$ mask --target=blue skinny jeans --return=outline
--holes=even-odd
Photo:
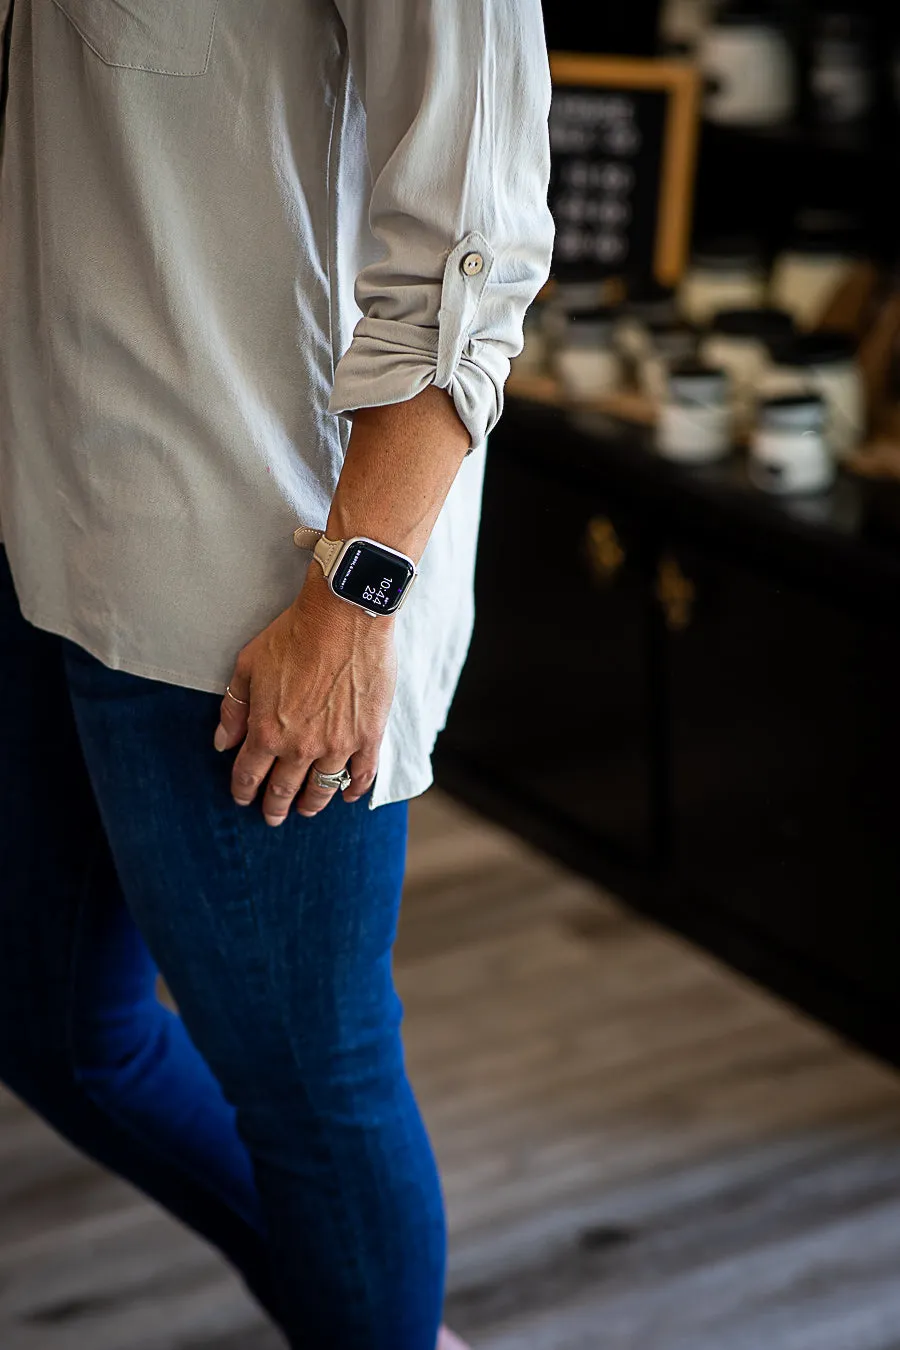
[[[258,806],[237,808],[229,793],[232,754],[213,750],[219,697],[110,670],[71,642],[39,631],[21,617],[4,552],[0,549],[0,1080],[73,1145],[150,1196],[225,1255],[296,1350],[435,1350],[442,1305],[446,1239],[440,1182],[427,1135],[406,1075],[391,962],[406,851],[407,804],[345,803],[339,793],[316,819],[293,815],[279,830],[265,825]],[[156,998],[157,971],[161,971],[180,1009],[176,1016]]]

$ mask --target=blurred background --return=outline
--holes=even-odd
[[[435,755],[436,787],[412,803],[409,865],[397,962],[409,1064],[444,1173],[453,1236],[447,1319],[480,1350],[898,1350],[900,1334],[900,862],[897,777],[900,760],[900,288],[900,16],[869,0],[714,2],[710,0],[547,1],[546,24],[554,71],[552,205],[559,230],[552,278],[532,309],[487,461],[475,628],[468,664]],[[280,1343],[216,1256],[146,1201],[72,1151],[8,1096],[0,1097],[0,1345],[3,1350],[276,1350]]]
[[[610,18],[563,4],[546,9],[554,79],[551,200],[558,226],[553,277],[529,314],[524,351],[514,362],[506,414],[490,444],[478,576],[478,619],[469,661],[438,751],[439,781],[445,789],[895,1064],[900,1056],[896,771],[900,742],[896,694],[900,672],[900,234],[895,183],[900,123],[900,18],[877,6],[795,0],[638,0]]]
[[[574,1311],[519,1344],[668,1349],[728,1345],[893,1350],[900,1342],[878,1266],[900,1257],[894,1169],[898,1156],[895,1067],[900,1060],[900,870],[896,786],[900,747],[900,219],[900,12],[858,0],[635,0],[627,5],[548,4],[544,9],[554,76],[551,203],[558,228],[553,278],[529,314],[525,349],[514,364],[505,416],[489,444],[474,644],[436,759],[441,790],[615,897],[660,961],[633,974],[615,1007],[599,1004],[620,979],[622,956],[598,912],[581,916],[594,940],[592,1012],[559,1015],[559,1037],[611,1036],[624,1058],[603,1067],[580,1058],[582,1101],[561,1134],[581,1138],[584,1102],[594,1101],[592,1215],[614,1221],[618,1181],[604,1171],[617,1094],[627,1079],[648,1092],[627,1127],[646,1147],[643,1187],[676,1188],[693,1215],[644,1217],[623,1241],[592,1251],[593,1268],[558,1297],[592,1309],[593,1330]],[[811,1162],[826,1137],[835,1144],[832,1089],[850,1108],[854,1126],[877,1133],[879,1161],[855,1142],[832,1173]],[[734,1026],[731,999],[773,1017],[759,1040]],[[672,1284],[656,1240],[696,1255]],[[693,1189],[704,1167],[716,1168],[717,1219]],[[803,1215],[803,1175],[835,1208]],[[700,1140],[697,1167],[672,1163],[668,1149]],[[795,1091],[803,1123],[771,1122]],[[698,969],[715,974],[715,990],[680,983]],[[664,1025],[674,1039],[659,1058],[649,1048]],[[547,1078],[548,1116],[566,1095]],[[777,1183],[758,1161],[785,1158]],[[845,1165],[874,1189],[857,1192]]]

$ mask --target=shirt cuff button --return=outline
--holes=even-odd
[[[464,275],[468,277],[474,277],[481,273],[484,267],[484,258],[480,253],[474,252],[466,255],[463,259],[461,265],[461,270]]]

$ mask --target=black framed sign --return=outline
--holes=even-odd
[[[609,57],[556,52],[550,55],[553,89],[550,124],[552,163],[549,201],[557,226],[553,271],[559,279],[593,270],[599,275],[643,276],[672,287],[681,277],[687,256],[694,192],[700,107],[700,77],[694,66],[676,61]]]

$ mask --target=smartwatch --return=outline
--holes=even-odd
[[[302,526],[295,530],[293,537],[296,547],[312,550],[333,592],[339,597],[366,610],[372,617],[395,614],[406,599],[418,573],[414,562],[404,554],[366,537],[356,537],[346,540],[329,540],[323,530]]]

